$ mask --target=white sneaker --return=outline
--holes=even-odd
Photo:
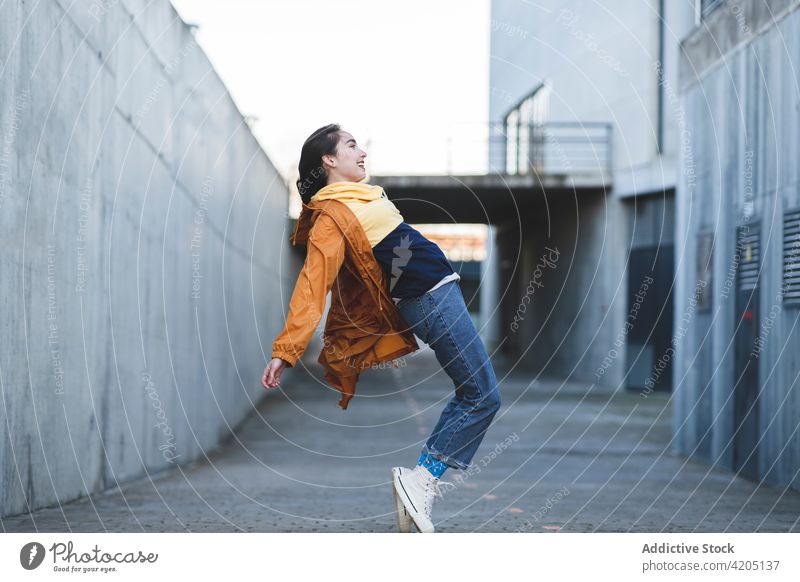
[[[411,533],[412,520],[409,514],[401,500],[394,485],[394,482],[396,478],[404,473],[408,473],[412,470],[404,467],[394,467],[392,470],[392,490],[395,503],[398,528],[401,533]]]
[[[434,496],[442,496],[439,486],[439,479],[434,476],[422,465],[417,465],[411,471],[407,470],[393,474],[395,490],[411,519],[421,533],[434,533],[434,528],[431,518],[431,510]]]

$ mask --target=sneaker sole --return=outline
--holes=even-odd
[[[392,478],[393,482],[392,489],[396,510],[396,515],[398,528],[401,533],[411,533],[412,520],[401,500],[394,485],[395,478],[400,476],[402,473],[402,467],[394,467],[392,470]]]
[[[399,474],[393,474],[393,483],[395,491],[414,524],[420,533],[434,533],[434,527],[431,521],[422,513],[417,511],[412,501],[406,492]]]

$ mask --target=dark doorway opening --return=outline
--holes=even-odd
[[[737,227],[737,249],[738,257],[735,307],[736,311],[735,354],[734,419],[733,458],[734,471],[750,479],[758,480],[759,408],[758,404],[759,384],[758,372],[759,300],[760,232],[753,226]]]
[[[626,389],[633,390],[671,391],[672,383],[672,359],[667,351],[671,344],[673,332],[673,310],[672,291],[674,280],[674,190],[655,195],[635,198],[628,208],[628,221],[631,244],[628,266],[627,307],[624,324],[626,331],[625,367]]]

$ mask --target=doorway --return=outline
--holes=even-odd
[[[758,404],[759,384],[757,343],[759,331],[759,278],[760,256],[760,234],[757,226],[738,226],[736,235],[738,256],[735,308],[736,312],[735,351],[733,465],[735,471],[750,479],[759,480],[758,472],[759,408]]]

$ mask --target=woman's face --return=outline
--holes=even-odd
[[[359,182],[366,177],[365,162],[366,152],[359,147],[354,137],[349,133],[345,131],[340,131],[336,157],[328,155],[323,156],[328,170],[328,183],[343,181]]]

